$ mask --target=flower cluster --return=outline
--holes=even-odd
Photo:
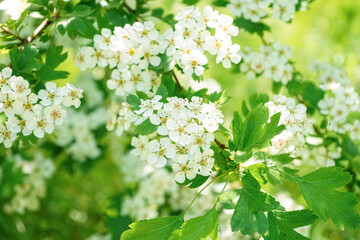
[[[191,76],[194,74],[198,76],[202,75],[208,60],[203,53],[208,52],[212,55],[216,55],[216,62],[221,63],[226,68],[230,68],[232,62],[236,64],[240,62],[240,56],[238,53],[241,47],[237,44],[232,44],[231,36],[238,36],[238,27],[234,26],[232,17],[222,14],[208,6],[205,7],[201,13],[198,8],[191,6],[179,12],[175,18],[177,22],[174,29],[168,29],[162,37],[167,48],[166,51],[167,56],[172,58],[172,65],[178,64],[183,70],[186,75]]]
[[[55,142],[56,145],[63,147],[68,154],[75,160],[80,162],[84,162],[88,159],[94,159],[100,156],[102,150],[99,148],[97,140],[95,136],[94,131],[105,124],[107,120],[107,113],[105,109],[100,108],[90,113],[86,113],[82,111],[78,112],[73,111],[69,111],[68,121],[65,122],[61,129],[58,133]]]
[[[142,100],[138,110],[132,111],[128,104],[124,104],[116,121],[115,116],[112,117],[108,123],[108,129],[110,130],[117,126],[117,133],[119,134],[128,129],[133,125],[138,125],[148,120],[152,125],[158,126],[156,132],[147,136],[140,135],[133,138],[131,143],[134,148],[131,153],[140,156],[141,160],[147,160],[149,164],[154,164],[158,167],[162,167],[166,165],[168,159],[174,160],[173,170],[177,173],[175,179],[179,182],[184,182],[186,177],[192,180],[197,174],[208,176],[211,172],[214,164],[213,151],[210,147],[214,140],[214,136],[213,132],[219,128],[219,124],[223,122],[223,115],[217,104],[210,102],[206,103],[202,98],[194,96],[191,100],[175,97],[170,97],[166,99],[166,103],[161,102],[161,96],[157,95],[151,99]]]
[[[223,114],[217,105],[211,102],[205,103],[202,98],[194,96],[190,100],[182,98],[174,97],[167,98],[167,103],[160,102],[161,96],[157,95],[149,100],[142,100],[139,108],[135,113],[149,119],[152,124],[157,126],[157,136],[148,138],[146,159],[151,164],[155,164],[159,167],[164,167],[168,159],[172,159],[175,163],[171,166],[176,173],[175,180],[179,182],[184,182],[185,178],[192,179],[198,174],[205,176],[209,175],[214,164],[213,151],[210,147],[214,140],[214,136],[213,132],[219,128],[219,124],[223,122]],[[131,144],[138,149],[140,139],[134,138]]]
[[[241,52],[242,60],[240,66],[240,71],[247,74],[247,79],[253,79],[257,76],[262,75],[267,78],[273,79],[273,81],[277,82],[281,82],[282,84],[286,84],[292,79],[293,75],[293,66],[289,63],[289,59],[292,55],[292,51],[291,47],[275,42],[271,41],[270,45],[265,45],[260,46],[259,52],[252,51],[251,47],[246,47],[244,51]]]
[[[360,119],[351,119],[351,114],[359,114],[360,110],[360,100],[359,95],[350,84],[350,79],[343,70],[332,66],[326,63],[320,63],[316,61],[310,65],[310,69],[319,73],[320,88],[326,92],[323,99],[319,101],[318,106],[322,115],[329,116],[329,122],[327,128],[332,131],[342,134],[348,134],[354,140],[360,140]]]
[[[340,158],[341,156],[342,148],[333,144],[329,146],[317,146],[311,149],[309,149],[309,153],[307,157],[305,157],[301,163],[301,165],[306,166],[306,165],[317,168],[327,166],[327,167],[336,165],[335,164],[335,160]]]
[[[57,87],[55,82],[47,82],[45,85],[46,89],[41,89],[37,95],[31,91],[28,81],[21,77],[13,76],[11,68],[5,67],[0,73],[0,113],[4,114],[6,118],[5,123],[0,123],[0,143],[4,143],[5,148],[10,148],[20,132],[24,136],[29,136],[32,132],[37,138],[42,138],[45,132],[51,134],[54,129],[54,125],[61,125],[66,116],[66,112],[61,105],[68,106],[80,107],[80,98],[82,98],[82,90],[69,84],[63,87]]]
[[[222,63],[224,67],[230,68],[232,62],[237,63],[241,60],[238,53],[240,46],[236,44],[232,44],[231,36],[236,36],[238,33],[238,28],[233,25],[233,19],[226,15],[220,14],[207,5],[201,13],[198,8],[191,7],[179,12],[175,18],[177,22],[174,29],[170,28],[162,35],[155,29],[153,21],[146,21],[143,23],[137,22],[132,25],[127,24],[123,27],[116,27],[112,33],[110,29],[101,29],[101,35],[94,35],[94,47],[82,47],[75,58],[76,65],[82,70],[89,68],[94,68],[96,65],[102,68],[109,66],[112,70],[111,78],[107,82],[108,87],[115,90],[116,95],[123,96],[134,94],[138,91],[144,92],[149,96],[153,96],[161,82],[158,74],[149,68],[159,67],[162,61],[162,57],[169,57],[165,71],[173,69],[176,64],[181,67],[184,73],[190,76],[194,74],[198,76],[202,75],[208,60],[204,53],[208,52],[212,55],[216,55],[216,63]]]
[[[24,160],[20,155],[15,155],[13,163],[14,163],[13,170],[16,171],[21,171],[25,176],[22,184],[15,185],[14,189],[15,191],[15,195],[10,202],[4,205],[4,211],[9,214],[13,213],[24,214],[26,210],[35,211],[39,210],[40,206],[40,198],[44,198],[46,191],[46,179],[50,179],[55,171],[55,166],[51,159],[46,159],[41,153],[37,153],[31,161]]]
[[[281,113],[279,124],[284,124],[286,128],[283,132],[276,136],[271,140],[272,144],[272,152],[278,154],[282,152],[289,153],[295,156],[306,156],[308,153],[306,144],[306,137],[313,133],[313,129],[314,119],[309,118],[306,112],[306,107],[302,104],[296,104],[294,99],[290,98],[280,95],[276,95],[273,100],[265,104],[268,108],[271,116],[279,112]]]
[[[159,77],[154,71],[149,70],[149,66],[159,66],[161,60],[158,55],[165,51],[164,44],[161,44],[159,32],[154,28],[154,24],[148,20],[144,24],[137,22],[132,25],[127,24],[123,27],[116,27],[112,33],[110,29],[101,29],[101,35],[94,35],[94,47],[82,47],[75,58],[75,64],[82,70],[89,68],[94,68],[96,65],[102,68],[108,67],[112,69],[111,79],[107,81],[108,88],[115,90],[116,95],[123,96],[133,94],[137,91],[141,91],[151,95],[151,91],[155,91],[160,83]]]
[[[296,13],[296,6],[299,2],[299,0],[230,0],[230,3],[227,4],[227,7],[232,14],[237,17],[242,17],[253,22],[259,22],[261,19],[271,15],[275,18],[280,19],[286,22],[292,21],[295,11]],[[307,8],[306,4],[308,3],[305,1],[301,1],[301,10],[305,10]]]

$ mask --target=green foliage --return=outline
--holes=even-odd
[[[42,65],[41,59],[36,48],[31,46],[32,45],[28,44],[24,47],[24,49],[25,50],[21,51],[17,48],[13,48],[10,52],[10,59],[12,63],[12,68],[15,75],[28,74],[35,70],[39,70]]]
[[[233,141],[233,150],[235,151],[239,150],[244,152],[248,152],[254,149],[260,149],[265,147],[269,145],[271,139],[275,136],[281,133],[285,128],[284,124],[279,126],[278,125],[280,118],[280,113],[274,114],[270,119],[270,123],[267,123],[269,116],[269,111],[267,107],[258,105],[255,109],[248,113],[244,121],[243,122],[238,113],[234,113],[234,117],[232,121]]]
[[[205,215],[187,220],[181,227],[181,228],[175,231],[169,239],[172,240],[199,240],[204,238],[213,240],[218,239],[217,232],[218,234],[219,220],[218,214],[216,210],[216,205],[210,210]],[[210,234],[213,237],[207,238]]]
[[[266,234],[265,240],[276,240],[280,239],[285,240],[310,240],[306,237],[305,237],[294,230],[294,228],[305,226],[313,223],[317,218],[311,211],[307,210],[300,210],[298,211],[285,212],[281,211],[270,211],[268,214],[269,228],[269,232],[267,236]]]
[[[214,2],[213,0],[213,4],[216,6],[224,7],[230,2],[227,0],[215,0]]]
[[[265,31],[270,31],[270,27],[267,25],[261,22],[255,23],[249,20],[242,18],[236,18],[233,23],[241,29],[245,29],[244,30],[250,33],[255,33],[259,35],[259,36],[263,36]]]
[[[231,220],[231,227],[232,231],[238,231],[240,230],[242,234],[248,235],[257,232],[260,234],[265,234],[268,230],[268,224],[267,219],[265,213],[272,210],[281,210],[283,209],[277,201],[271,196],[265,193],[260,191],[260,186],[256,179],[249,173],[245,173],[242,178],[243,188],[238,191],[239,195],[239,199],[235,207],[235,210]]]
[[[289,82],[286,86],[287,87],[290,94],[297,96],[301,96],[301,98],[303,102],[307,107],[307,111],[311,114],[318,108],[317,104],[324,96],[324,91],[322,90],[317,86],[316,86],[314,82],[308,81],[298,81],[294,79],[293,80]]]
[[[55,68],[61,63],[67,59],[68,54],[66,53],[62,53],[64,47],[60,46],[56,46],[56,47],[48,49],[46,53],[46,58],[45,63],[41,68],[40,70],[36,72],[37,78],[41,81],[47,81],[66,78],[67,77],[69,73],[65,71],[56,71]]]
[[[180,228],[180,227],[183,222],[183,216],[172,216],[170,217],[166,217],[158,218],[147,220],[143,220],[132,223],[130,226],[131,229],[124,232],[121,236],[121,240],[168,240],[171,235],[175,230]]]
[[[354,229],[360,226],[360,216],[354,212],[354,208],[357,203],[357,198],[353,193],[341,192],[334,189],[336,189],[343,186],[351,181],[352,177],[348,172],[344,172],[342,168],[338,167],[329,167],[327,168],[321,168],[302,177],[296,179],[301,189],[301,191],[307,203],[321,219],[325,221],[330,218],[338,228],[342,229],[346,226]]]
[[[144,135],[148,135],[156,131],[158,127],[159,126],[153,125],[150,121],[150,119],[147,119],[144,121],[136,127],[134,132],[135,134]]]
[[[193,188],[197,188],[203,185],[209,178],[209,176],[203,176],[199,174],[197,174],[197,175],[194,179],[190,180],[186,178],[186,179],[182,184],[178,183],[176,184],[183,185],[188,185],[188,187],[192,189]]]
[[[141,108],[139,107],[141,103],[140,99],[135,95],[131,94],[126,97],[126,102],[130,105],[131,105],[133,110],[138,110]]]

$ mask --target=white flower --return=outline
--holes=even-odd
[[[17,136],[16,133],[15,133],[10,130],[10,125],[9,127],[7,123],[5,126],[2,124],[0,124],[0,143],[3,143],[5,147],[5,148],[9,148],[12,146],[13,140],[14,142]]]
[[[173,171],[176,173],[175,178],[176,181],[180,183],[182,183],[184,182],[186,178],[190,180],[194,179],[196,176],[196,167],[194,162],[190,161],[188,162],[190,163],[184,164],[174,163],[172,166]]]
[[[6,93],[10,92],[11,90],[10,91],[9,81],[10,76],[11,78],[12,73],[12,69],[8,67],[5,67],[5,68],[1,70],[0,75],[0,88],[1,92]]]
[[[31,91],[29,88],[29,82],[21,77],[17,77],[13,76],[8,80],[10,81],[10,85],[11,89],[16,95],[17,96],[24,96],[29,95]]]
[[[6,14],[10,15],[10,16],[12,20],[16,20],[20,18],[21,15],[31,4],[26,1],[28,0],[5,0],[0,3],[0,10],[5,10],[6,12]]]
[[[212,158],[213,152],[211,149],[208,149],[202,153],[198,153],[196,154],[194,159],[197,164],[199,168],[198,170],[200,175],[207,176],[209,176],[211,172],[214,165],[214,159]]]
[[[92,57],[95,53],[95,52],[94,48],[90,47],[84,47],[82,48],[81,48],[75,57],[75,63],[78,68],[82,71],[86,70],[88,68],[93,68],[95,67],[97,62],[96,58]]]
[[[111,75],[111,79],[107,81],[107,85],[110,90],[115,89],[115,94],[121,96],[125,96],[126,92],[126,87],[125,89],[126,82],[130,80],[130,73],[131,72],[127,71],[120,73],[121,72],[117,69],[114,69]]]
[[[110,29],[104,28],[102,29],[101,30],[101,35],[97,35],[99,34],[94,35],[94,39],[95,47],[100,49],[101,50],[108,50],[111,43],[111,39],[110,38],[111,34],[112,34]]]
[[[169,138],[161,138],[160,141],[156,140],[149,141],[148,148],[151,152],[147,157],[147,161],[151,164],[156,164],[157,167],[161,167],[165,166],[167,158],[173,158],[175,155],[175,151],[176,151],[175,147],[171,142]]]
[[[66,106],[72,106],[72,105],[76,108],[78,108],[79,107],[81,103],[80,100],[83,96],[82,94],[83,90],[72,85],[68,83],[67,83],[65,87],[62,88],[63,93],[64,97],[63,100],[63,104]]]
[[[7,94],[1,93],[0,94],[0,113],[3,112],[4,112],[6,117],[10,117],[14,116],[15,112],[14,106],[14,102],[16,98],[16,97],[15,93],[11,92]]]
[[[52,82],[47,82],[45,85],[46,91],[45,89],[41,89],[38,94],[38,96],[41,100],[40,104],[41,103],[44,106],[48,106],[52,104],[59,104],[62,102],[63,98],[63,93],[61,92],[61,88],[57,88],[56,83]]]
[[[216,61],[217,63],[222,62],[222,64],[224,67],[225,68],[230,68],[231,66],[231,62],[232,62],[236,64],[240,63],[241,57],[238,53],[240,49],[240,47],[238,44],[234,44],[227,50],[226,54],[219,54],[216,59]]]
[[[358,120],[356,120],[353,124],[352,129],[350,133],[350,138],[355,141],[358,140],[360,140],[360,121]]]
[[[154,110],[160,110],[158,109],[162,108],[163,104],[162,102],[159,102],[163,96],[157,95],[152,98],[153,99],[147,100],[145,100],[141,99],[140,110],[135,111],[136,114],[143,115],[144,117],[148,117],[152,115]]]
[[[44,136],[44,132],[51,134],[53,132],[54,128],[53,124],[48,121],[45,117],[40,116],[36,116],[33,120],[33,124],[28,124],[30,125],[26,127],[33,131],[34,135],[39,138],[43,138]]]
[[[22,96],[17,98],[17,100],[15,100],[13,104],[16,114],[22,116],[24,119],[29,120],[35,115],[33,114],[40,114],[40,113],[42,106],[38,104],[36,104],[38,100],[38,96],[36,94],[32,93],[30,95],[26,96]]]
[[[48,122],[50,123],[54,122],[56,125],[60,125],[63,123],[64,119],[66,116],[66,111],[63,109],[62,109],[60,105],[53,105],[53,106],[45,108],[44,111],[44,113],[46,117]]]
[[[189,76],[190,76],[194,73],[198,76],[202,75],[205,68],[204,69],[203,65],[207,64],[208,60],[207,59],[200,51],[196,50],[192,50],[186,57],[185,55],[181,62],[184,66],[183,69],[185,74]]]
[[[136,148],[131,150],[131,153],[136,156],[139,155],[141,160],[145,160],[147,157],[149,153],[148,147],[149,139],[147,136],[143,136],[141,135],[137,137],[133,137],[131,141],[131,145]]]

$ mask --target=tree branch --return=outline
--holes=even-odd
[[[11,32],[7,27],[1,26],[0,27],[3,31],[5,33],[9,35],[14,36],[14,37],[22,42],[24,41],[24,39],[20,37],[20,36],[16,34]]]
[[[182,92],[183,88],[180,83],[176,75],[174,70],[172,70],[174,78],[176,83],[179,88],[180,92],[181,90]]]

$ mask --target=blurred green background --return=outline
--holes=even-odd
[[[104,233],[108,231],[104,225],[111,203],[108,198],[122,191],[121,175],[108,155],[104,154],[100,159],[96,160],[89,172],[85,173],[77,170],[71,176],[65,168],[59,167],[53,177],[48,182],[47,196],[41,200],[41,207],[39,212],[29,212],[23,216],[16,216],[0,215],[0,230],[16,233],[20,230],[19,239],[44,239],[84,239],[95,232]],[[331,62],[337,66],[344,67],[352,80],[356,90],[360,91],[360,0],[317,0],[309,6],[309,10],[296,13],[293,22],[288,24],[276,19],[265,20],[273,32],[265,34],[265,39],[272,39],[293,47],[293,60],[297,69],[301,71],[305,76],[316,81],[316,77],[307,70],[307,65],[315,59]],[[247,99],[253,92],[262,92],[271,94],[271,80],[259,78],[252,80],[247,80],[245,75],[227,70],[215,64],[215,59],[211,58],[209,68],[204,77],[216,79],[221,85],[223,89],[228,89],[228,95],[234,97],[224,108],[224,115],[229,119],[233,111],[240,109],[240,101]],[[69,54],[69,59],[58,68],[71,72],[68,81],[72,82],[82,74],[74,65],[73,59],[79,47],[87,42],[77,41],[73,42],[65,37],[59,37],[55,40],[64,44]],[[245,46],[252,46],[255,50],[262,43],[257,36],[240,31],[239,36],[232,41],[241,45],[241,49]],[[151,2],[150,8],[164,7],[166,12],[176,13],[180,9],[186,7],[178,1],[159,0]],[[328,228],[325,239],[354,239],[338,232],[324,223],[321,227]],[[121,144],[117,137],[109,136],[106,140]],[[1,52],[1,61],[7,63],[7,52]],[[200,1],[199,6],[211,4],[211,1]],[[222,13],[230,14],[226,8],[217,8]],[[164,30],[167,26],[159,22]],[[319,237],[315,239],[323,239]]]

